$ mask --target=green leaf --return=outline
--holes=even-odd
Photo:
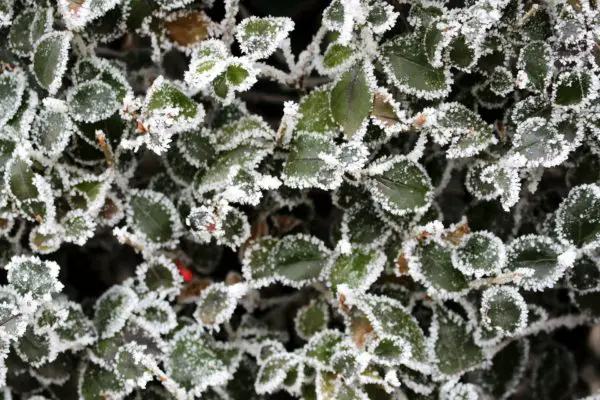
[[[277,48],[282,40],[284,40],[294,28],[294,23],[291,19],[282,17],[267,17],[263,18],[251,17],[243,20],[237,27],[236,37],[243,52],[249,55],[254,59],[265,58],[272,54]]]
[[[159,244],[167,244],[176,239],[179,234],[181,224],[175,208],[169,199],[160,193],[148,190],[141,190],[134,193],[129,200],[129,205],[131,212],[128,218],[129,224],[134,230],[152,243]]]
[[[23,159],[16,157],[7,164],[5,172],[5,183],[13,196],[19,201],[23,201],[36,199],[39,195],[39,191],[34,182],[34,177],[35,175],[30,166],[30,164]]]
[[[243,262],[242,270],[245,278],[257,287],[270,285],[276,281],[295,287],[302,287],[318,278],[330,253],[323,243],[314,237],[300,234],[285,237],[278,241],[268,238],[257,241],[252,247],[248,249]]]
[[[520,286],[528,290],[539,291],[549,287],[553,286],[564,273],[566,269],[571,267],[575,257],[568,251],[563,257],[560,252],[560,247],[549,237],[534,235],[526,235],[513,240],[507,248],[507,267],[511,270],[523,276],[519,283]]]
[[[586,72],[582,71],[571,71],[560,74],[556,83],[553,94],[554,98],[554,103],[563,106],[575,106],[579,105],[587,99],[594,87],[592,76]]]
[[[32,22],[36,14],[34,10],[26,9],[13,19],[9,34],[8,35],[8,47],[16,54],[22,56],[30,54],[33,49],[33,44],[30,37]]]
[[[333,42],[328,47],[323,56],[322,65],[325,72],[337,72],[345,69],[354,58],[355,50],[352,46]]]
[[[98,80],[92,80],[80,84],[71,91],[68,96],[69,110],[71,115],[74,120],[82,122],[91,123],[97,122],[109,118],[118,108],[117,95],[113,88],[108,84]]]
[[[229,286],[221,283],[219,284],[213,284],[203,290],[197,303],[197,307],[194,316],[201,326],[209,328],[218,328],[219,325],[229,320],[237,305],[239,297],[245,292],[242,286]]]
[[[106,399],[107,396],[119,396],[124,390],[123,382],[112,372],[93,363],[87,362],[84,365],[79,377],[79,383],[78,385],[80,398],[84,400],[101,400]]]
[[[0,129],[16,114],[22,101],[26,86],[26,79],[23,73],[19,70],[13,71],[6,71],[0,74]]]
[[[506,253],[504,244],[501,239],[489,232],[485,231],[479,231],[465,236],[459,246],[454,249],[452,255],[453,266],[466,275],[471,275],[478,278],[488,275],[498,275],[504,267],[506,262]]]
[[[276,354],[268,358],[261,366],[258,372],[255,383],[254,388],[258,394],[272,393],[281,388],[289,372],[295,365],[296,358],[290,354],[285,353],[281,354]]]
[[[300,308],[299,308],[294,319],[294,323],[296,334],[302,339],[307,340],[318,332],[326,329],[329,322],[329,311],[326,303],[317,300],[313,300],[308,304]]]
[[[566,243],[579,247],[597,247],[600,236],[600,188],[595,184],[579,185],[572,189],[566,198],[561,204],[556,214],[556,231],[560,239]]]
[[[350,298],[351,303],[365,314],[377,334],[383,337],[401,340],[409,349],[410,359],[409,365],[423,371],[428,369],[427,353],[424,334],[416,320],[404,306],[398,301],[386,296],[379,296],[368,294],[359,294],[354,301]]]
[[[19,340],[15,347],[15,349],[22,360],[28,363],[33,367],[37,367],[53,360],[56,356],[56,350],[53,345],[50,335],[37,335],[30,326]]]
[[[512,335],[516,334],[527,326],[528,316],[527,304],[521,295],[515,288],[507,286],[499,286],[486,289],[482,294],[481,307],[480,311],[483,324],[490,329],[495,329],[506,335]]]
[[[518,163],[524,163],[528,166],[534,167],[539,166],[551,167],[562,163],[572,148],[565,140],[563,135],[548,121],[541,117],[532,117],[520,124],[517,128],[516,134],[513,137],[513,148],[509,154],[518,158]]]
[[[534,41],[525,45],[521,50],[518,62],[519,73],[517,77],[517,82],[520,87],[526,87],[535,91],[544,91],[549,84],[552,76],[554,60],[552,54],[552,49],[550,45],[541,41]]]
[[[449,73],[446,69],[433,67],[429,62],[420,36],[413,33],[412,35],[400,36],[385,43],[382,47],[382,60],[383,66],[386,72],[400,91],[422,98],[428,99],[432,99],[444,97],[450,90],[451,79]]]
[[[475,48],[472,47],[465,36],[460,34],[452,39],[448,46],[448,57],[452,65],[457,68],[468,71],[477,59],[476,57],[477,53]]]
[[[45,153],[51,157],[56,157],[62,154],[69,142],[71,136],[75,129],[73,123],[66,112],[44,107],[40,112],[34,123],[30,135],[33,143]]]
[[[440,372],[445,375],[458,375],[477,367],[481,365],[485,360],[482,350],[474,343],[472,336],[466,322],[456,315],[451,315],[451,311],[447,311],[443,310],[438,307],[435,313],[436,322],[438,325],[437,336],[434,349],[438,359],[437,367]]]
[[[529,342],[526,340],[516,340],[512,341],[504,348],[494,355],[491,361],[491,367],[481,371],[481,385],[497,398],[509,398],[511,394],[517,390],[517,385],[521,380],[527,363],[529,358]]]
[[[346,137],[351,138],[358,132],[370,113],[373,100],[373,94],[369,84],[370,79],[361,64],[357,64],[342,74],[330,93],[330,105],[332,114],[334,118],[343,128]]]
[[[67,68],[68,56],[72,34],[68,31],[59,31],[57,32],[50,32],[41,37],[36,44],[32,60],[33,66],[33,73],[39,85],[48,91],[49,95],[54,95],[61,86],[63,76]]]
[[[175,132],[181,132],[190,128],[194,128],[193,124],[203,118],[204,114],[203,108],[197,104],[181,90],[178,86],[173,83],[169,82],[161,76],[156,78],[147,93],[144,106],[145,110],[153,119],[147,125],[148,130],[163,128]]]
[[[7,276],[8,284],[21,295],[30,295],[35,300],[40,300],[49,301],[53,293],[61,292],[63,286],[58,279],[60,267],[54,261],[43,261],[36,257],[20,256],[14,256],[4,268],[8,271]]]
[[[138,303],[138,298],[133,290],[125,286],[119,285],[115,285],[108,290],[96,300],[95,309],[94,322],[101,338],[108,338],[113,336],[124,327],[127,320]]]
[[[320,88],[316,88],[300,100],[299,111],[301,116],[296,126],[296,131],[301,132],[314,132],[328,134],[334,134],[338,132],[339,128],[332,115],[329,103],[329,91]]]
[[[453,295],[460,295],[467,291],[469,287],[467,277],[452,264],[452,247],[448,244],[439,240],[433,239],[414,243],[410,249],[409,266],[409,272],[413,278],[427,286],[431,293],[443,297],[450,297]]]
[[[353,290],[366,291],[372,283],[374,283],[382,272],[387,259],[384,253],[377,249],[370,249],[355,247],[347,254],[340,254],[332,260],[325,272],[323,277],[334,292],[337,291],[338,286],[342,284]]]
[[[197,395],[205,391],[208,387],[222,385],[230,379],[231,373],[226,360],[221,358],[219,350],[216,346],[213,338],[202,332],[199,326],[189,326],[178,331],[170,341],[170,352],[165,361],[165,370],[172,378],[186,389]]]
[[[573,268],[569,271],[569,285],[575,290],[579,292],[597,291],[600,287],[600,269],[596,261],[592,258],[586,255],[583,255],[575,261]]]
[[[157,292],[166,295],[179,293],[183,280],[175,264],[163,256],[151,258],[151,259],[144,263],[139,265],[136,270],[136,277],[140,284],[140,289],[145,292]]]
[[[381,205],[383,209],[395,215],[401,216],[411,212],[423,212],[428,208],[431,203],[433,192],[433,188],[430,179],[423,167],[416,162],[401,156],[396,156],[371,168],[370,178],[366,186],[371,193],[373,200],[377,203]]]

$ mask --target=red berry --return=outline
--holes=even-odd
[[[180,274],[185,282],[187,282],[191,281],[193,277],[193,273],[189,268],[185,267],[181,261],[176,259],[175,263],[178,269]]]

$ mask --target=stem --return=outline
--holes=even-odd
[[[106,140],[106,136],[102,131],[98,130],[96,133],[96,139],[100,147],[104,154],[108,167],[111,168],[116,165],[115,156],[110,145]]]
[[[538,10],[539,9],[539,5],[537,4],[533,4],[532,6],[517,23],[517,27],[520,27],[526,23],[528,19],[532,17]]]
[[[221,28],[224,33],[222,39],[225,44],[230,47],[234,40],[234,36],[235,26],[236,21],[235,18],[238,13],[240,8],[239,4],[239,0],[226,0],[225,5],[225,16],[221,23]]]

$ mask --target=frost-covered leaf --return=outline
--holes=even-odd
[[[435,323],[437,327],[435,334],[435,353],[438,359],[437,366],[438,370],[444,375],[457,376],[463,373],[481,365],[485,359],[481,348],[476,345],[474,341],[467,322],[451,311],[444,310],[440,308],[436,308],[435,317]]]
[[[506,399],[517,390],[517,386],[521,381],[523,373],[529,358],[529,351],[530,349],[528,340],[516,340],[511,342],[504,348],[494,355],[491,361],[491,367],[481,371],[480,384],[490,393],[500,399]]]
[[[581,292],[596,291],[600,285],[600,269],[596,260],[586,255],[584,255],[575,261],[573,267],[569,272],[569,285],[575,290]]]
[[[429,177],[423,167],[416,162],[402,156],[397,156],[371,166],[369,171],[370,178],[366,186],[371,193],[374,201],[382,206],[383,209],[395,215],[401,216],[411,212],[423,212],[428,208],[432,200],[433,190]]]
[[[515,80],[511,72],[505,67],[500,66],[495,68],[489,78],[488,83],[491,91],[500,96],[504,96],[511,92],[514,88],[514,82]]]
[[[367,21],[374,33],[378,34],[382,34],[394,26],[395,22],[398,17],[398,13],[394,11],[394,7],[390,4],[385,3],[381,4],[373,4],[369,10],[367,17]]]
[[[398,341],[409,355],[408,359],[401,362],[418,370],[427,371],[428,369],[427,352],[424,335],[416,320],[400,302],[389,297],[385,296],[377,296],[369,294],[359,294],[356,298],[350,297],[345,298],[347,302],[355,306],[366,315],[374,331],[380,336],[393,339]],[[397,346],[392,340],[387,343]],[[378,351],[383,351],[381,347]]]
[[[30,136],[34,144],[50,157],[55,157],[60,156],[68,144],[69,140],[75,129],[74,125],[69,116],[65,110],[52,106],[43,108],[35,119]]]
[[[210,39],[200,43],[197,50],[193,53],[190,65],[190,69],[186,72],[185,79],[187,83],[199,88],[203,88],[213,81],[226,68],[227,64],[226,60],[229,52],[225,44],[221,41]]]
[[[245,278],[255,286],[266,286],[276,281],[295,287],[301,287],[313,281],[319,276],[330,253],[323,243],[315,237],[301,234],[284,236],[281,240],[275,240],[271,238],[264,238],[254,243],[247,251],[244,258],[242,270]]]
[[[3,267],[8,271],[7,279],[10,286],[22,296],[29,296],[34,300],[49,301],[53,293],[61,292],[63,285],[58,281],[58,276],[60,268],[59,265],[52,261],[43,261],[36,257],[32,256],[15,256]]]
[[[230,286],[220,283],[211,285],[203,290],[197,302],[197,307],[194,316],[201,326],[214,329],[217,329],[219,325],[230,319],[237,305],[239,298],[244,295],[247,289],[245,284],[235,284]]]
[[[406,93],[427,99],[433,99],[443,97],[449,92],[450,88],[451,80],[449,72],[443,68],[434,68],[429,62],[419,35],[413,34],[414,35],[401,36],[389,41],[382,46],[382,61],[385,71],[399,90]]]
[[[522,279],[519,281],[519,285],[528,290],[540,291],[555,284],[564,273],[567,268],[570,268],[575,260],[575,255],[572,250],[568,250],[562,254],[560,247],[549,237],[534,235],[526,235],[518,238],[512,241],[507,248],[507,268],[519,275]]]
[[[528,88],[537,91],[544,91],[549,84],[551,79],[554,67],[554,62],[551,45],[540,41],[534,41],[525,45],[521,50],[518,61],[519,72],[517,76],[517,85],[522,88]]]
[[[327,134],[335,134],[339,129],[332,114],[329,103],[329,91],[317,88],[300,100],[299,109],[301,116],[297,123],[296,128],[297,132],[313,132]]]
[[[345,136],[350,139],[358,132],[365,122],[370,112],[372,104],[373,94],[369,83],[373,78],[368,76],[367,69],[359,63],[342,74],[330,93],[330,105],[332,114],[334,118],[343,128]]]
[[[574,71],[570,72],[566,72],[559,75],[558,79],[554,86],[554,91],[553,95],[555,104],[563,106],[579,106],[587,100],[593,92],[597,91],[598,82],[596,77],[583,71]]]
[[[0,76],[0,129],[16,114],[22,101],[26,86],[26,78],[22,71],[18,70],[13,71],[4,71]]]
[[[70,210],[60,221],[64,236],[61,238],[66,242],[70,242],[82,246],[94,235],[96,225],[92,217],[81,210]]]
[[[243,20],[237,27],[236,37],[243,52],[249,55],[254,59],[265,58],[272,54],[280,44],[294,28],[294,23],[291,19],[282,17],[267,17],[263,18],[251,17]]]
[[[181,225],[178,214],[170,200],[160,193],[148,190],[142,190],[133,193],[129,200],[128,219],[129,226],[133,228],[135,234],[140,235],[142,239],[156,244],[168,245],[174,241],[180,233]]]
[[[119,348],[115,356],[113,369],[120,380],[127,389],[137,387],[144,387],[146,383],[152,380],[153,376],[143,364],[141,358],[145,357],[146,347],[135,342],[131,342]]]
[[[430,131],[435,141],[441,145],[451,144],[446,153],[448,158],[453,158],[470,157],[480,152],[496,142],[493,132],[492,127],[483,121],[480,116],[463,105],[459,103],[445,103],[434,109],[425,109],[422,114],[425,119],[424,128]]]
[[[449,297],[464,294],[469,288],[467,277],[458,269],[453,265],[452,260],[453,249],[451,245],[438,239],[430,239],[432,240],[415,241],[417,240],[410,241],[404,250],[408,263],[408,272],[414,279],[425,285],[430,293],[442,297]]]
[[[98,80],[93,80],[82,83],[77,86],[70,92],[68,97],[69,109],[70,114],[74,120],[82,122],[91,123],[98,122],[111,116],[118,109],[119,105],[117,99],[117,95],[112,87],[106,83]]]
[[[80,304],[73,302],[62,302],[58,304],[67,314],[66,319],[55,329],[57,341],[57,346],[61,351],[66,350],[79,350],[86,346],[90,345],[97,341],[97,333],[93,323],[84,313]]]
[[[369,250],[364,248],[355,247],[348,253],[337,254],[331,261],[324,273],[323,278],[335,293],[339,285],[343,285],[353,290],[366,291],[373,282],[375,282],[383,270],[385,263],[387,259],[384,253],[376,249]]]
[[[16,339],[24,333],[29,321],[27,316],[21,314],[20,305],[20,297],[18,293],[9,286],[4,286],[0,288],[0,319],[3,323],[0,326],[0,334],[3,339],[9,338],[12,339]]]
[[[453,265],[464,274],[474,276],[478,278],[487,275],[498,275],[504,267],[506,262],[506,252],[504,244],[501,239],[489,232],[485,231],[479,231],[465,236],[460,245],[453,250],[452,257]]]
[[[561,204],[556,214],[556,231],[560,239],[566,243],[579,247],[597,247],[597,242],[600,238],[600,188],[594,184],[577,186],[571,190],[566,198]]]
[[[86,362],[80,371],[78,382],[78,389],[81,400],[96,400],[108,396],[117,396],[122,395],[124,388],[122,381],[110,370],[90,362]]]
[[[282,354],[276,354],[268,358],[260,367],[254,386],[256,393],[261,394],[272,393],[281,388],[288,374],[297,362],[297,358],[290,354],[284,353]]]
[[[335,152],[335,146],[333,141],[329,138],[320,134],[304,132],[296,134],[290,145],[290,151],[282,173],[282,179],[285,185],[295,188],[319,187],[325,189],[336,187],[341,183],[341,176],[336,170],[336,166],[329,164],[327,156],[332,156]]]
[[[33,69],[34,76],[41,87],[47,90],[50,95],[56,94],[62,84],[62,78],[66,71],[72,34],[68,31],[59,31],[55,32],[50,32],[42,36],[36,43],[32,59]]]
[[[230,361],[222,357],[212,337],[202,332],[199,327],[189,326],[182,329],[175,334],[169,343],[170,351],[165,361],[166,372],[178,383],[188,390],[198,395],[211,386],[218,386],[224,384],[231,378]]]
[[[495,329],[506,335],[514,335],[526,327],[528,319],[528,312],[527,305],[521,294],[513,287],[507,286],[498,286],[486,289],[482,295],[480,312],[483,324],[490,329]]]
[[[540,166],[549,167],[557,165],[563,162],[566,158],[571,148],[564,138],[563,134],[558,131],[552,124],[545,119],[540,117],[532,117],[519,124],[516,133],[513,137],[513,147],[508,155],[514,158],[517,164],[525,165],[529,167],[535,167]]]
[[[35,368],[53,360],[57,356],[56,348],[50,335],[44,334],[39,335],[35,333],[30,326],[16,344],[15,349],[20,358]]]
[[[324,54],[321,63],[321,68],[324,73],[334,74],[335,73],[347,69],[355,59],[358,51],[352,46],[348,44],[343,44],[334,42],[329,45]]]
[[[95,309],[94,322],[101,338],[108,338],[114,335],[123,328],[127,320],[138,303],[138,297],[133,290],[125,286],[119,285],[115,285],[104,293],[96,302]]]
[[[302,339],[307,340],[318,332],[326,329],[329,322],[329,310],[326,303],[317,300],[313,300],[308,304],[302,307],[298,310],[294,319],[294,325],[296,334]]]
[[[541,348],[538,356],[534,359],[531,373],[532,375],[531,394],[537,399],[546,399],[563,398],[569,396],[572,392],[577,382],[577,375],[574,373],[577,369],[574,354],[563,345],[556,342],[549,342]]]
[[[157,299],[152,296],[148,296],[148,298],[142,299],[134,311],[138,317],[136,320],[141,327],[151,332],[157,332],[161,334],[164,334],[169,332],[176,327],[177,323],[176,319],[176,315],[170,304],[166,301]]]

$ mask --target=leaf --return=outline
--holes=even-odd
[[[365,314],[378,336],[398,340],[406,347],[409,355],[408,360],[402,363],[418,370],[425,372],[429,370],[428,364],[429,364],[424,335],[416,320],[404,306],[398,301],[386,296],[378,296],[364,293],[366,294],[359,294],[355,299],[347,298],[347,300]]]
[[[556,214],[556,231],[560,239],[567,244],[579,247],[597,247],[597,243],[600,238],[600,188],[595,184],[579,185],[572,189],[560,205]]]
[[[7,321],[0,326],[0,336],[4,339],[16,339],[21,336],[22,336],[29,323],[29,316],[22,315],[19,308],[20,304],[20,297],[19,293],[9,286],[2,286],[0,289],[0,315],[1,321]]]
[[[345,70],[352,62],[356,57],[356,49],[349,45],[333,42],[328,47],[323,56],[322,65],[323,72],[331,74]]]
[[[84,400],[101,400],[107,396],[117,396],[123,392],[124,388],[120,379],[112,372],[102,367],[90,362],[86,362],[80,372],[78,385],[80,398]]]
[[[15,349],[20,358],[34,367],[38,367],[53,360],[57,354],[52,342],[51,336],[47,335],[39,335],[35,333],[32,328],[28,328],[15,346]]]
[[[162,22],[163,27],[167,38],[181,46],[188,47],[192,46],[207,39],[209,35],[209,28],[211,21],[209,17],[202,11],[194,10],[188,11],[178,11],[168,15]]]
[[[124,327],[127,320],[138,303],[138,297],[132,289],[122,285],[115,285],[101,295],[96,302],[95,307],[94,323],[102,339],[109,338],[113,336]]]
[[[204,167],[214,159],[216,152],[210,136],[203,131],[198,131],[193,130],[184,132],[179,135],[178,143],[178,147],[181,153],[187,162],[197,168]]]
[[[446,153],[448,158],[455,158],[470,157],[479,153],[487,148],[491,145],[497,143],[491,126],[482,120],[480,116],[460,103],[444,103],[434,110],[428,109],[424,110],[423,115],[425,119],[424,128],[432,134],[435,141],[442,145],[451,144]],[[428,114],[433,114],[432,123],[428,119]]]
[[[526,339],[512,341],[504,348],[494,355],[491,361],[491,367],[481,371],[482,386],[497,398],[506,399],[517,390],[517,385],[521,382],[526,365],[529,359],[529,352],[530,348],[529,343]]]
[[[578,292],[584,292],[584,293],[597,291],[600,287],[600,268],[599,268],[596,260],[588,256],[584,255],[575,261],[573,268],[569,272],[569,284],[571,288]]]
[[[296,132],[313,132],[327,134],[335,134],[339,129],[332,114],[329,103],[329,91],[319,88],[317,88],[301,98],[299,106],[299,113],[301,116],[296,126]]]
[[[228,47],[221,41],[213,39],[209,39],[201,42],[196,50],[193,54],[190,64],[190,68],[185,75],[185,81],[193,87],[201,88],[205,87],[209,84],[220,74],[224,71],[227,65],[226,60],[229,54]]]
[[[479,366],[485,361],[484,356],[480,348],[475,344],[467,326],[466,322],[456,315],[452,315],[450,311],[445,311],[437,307],[435,314],[437,328],[437,333],[435,343],[435,353],[438,359],[437,367],[440,372],[445,375],[459,375],[464,373]]]
[[[382,272],[387,258],[384,253],[377,249],[373,249],[369,250],[365,248],[355,247],[347,254],[338,254],[330,263],[324,272],[324,278],[327,284],[335,293],[339,285],[344,285],[350,289],[360,291],[366,291],[372,283],[374,283]]]
[[[328,155],[335,154],[335,146],[332,139],[320,134],[304,132],[295,135],[290,145],[290,151],[282,172],[282,181],[287,186],[301,189],[311,187],[315,187],[326,189],[337,187],[341,182],[341,174],[337,173],[335,166],[328,164],[326,160],[320,155]]]
[[[370,79],[361,64],[357,64],[342,74],[330,93],[330,104],[332,115],[337,122],[342,126],[346,137],[351,139],[363,125],[370,113],[372,104],[373,94],[369,84]]]
[[[25,160],[17,157],[15,157],[7,163],[5,171],[5,183],[12,195],[19,201],[23,201],[36,199],[39,195],[39,191],[37,187],[34,183],[34,179],[35,175],[30,166]]]
[[[239,298],[246,292],[244,284],[237,284],[230,286],[221,283],[213,284],[203,290],[197,302],[197,307],[194,316],[201,326],[214,329],[218,329],[219,325],[230,319],[238,303]]]
[[[92,80],[80,84],[70,91],[68,97],[69,110],[72,118],[77,121],[89,123],[97,122],[108,118],[117,110],[119,106],[115,92],[111,86],[99,80]]]
[[[569,72],[565,72],[559,75],[558,79],[554,86],[554,91],[553,95],[554,99],[554,103],[563,106],[577,106],[586,101],[589,97],[591,93],[597,85],[597,81],[589,74],[583,71],[571,71]]]
[[[459,246],[453,249],[452,256],[452,262],[455,267],[464,274],[474,276],[478,278],[487,275],[498,275],[504,267],[506,262],[506,252],[504,244],[501,239],[489,232],[485,231],[479,231],[465,236]]]
[[[60,156],[67,146],[71,136],[75,132],[75,127],[67,113],[61,110],[55,110],[50,107],[46,107],[40,111],[34,122],[30,136],[34,144],[46,154],[51,157],[56,157]]]
[[[143,299],[136,308],[135,312],[139,317],[135,319],[140,326],[150,332],[156,332],[160,334],[167,334],[177,326],[176,314],[171,305],[167,301],[161,300],[148,296],[148,298]]]
[[[525,45],[521,50],[517,64],[520,70],[517,76],[517,83],[519,87],[524,88],[526,87],[536,92],[544,91],[549,84],[553,73],[553,66],[554,62],[553,58],[552,49],[550,45],[541,41],[534,41]]]
[[[208,387],[221,385],[227,382],[231,377],[231,373],[225,360],[221,359],[212,337],[204,333],[196,326],[188,326],[177,332],[170,341],[170,351],[165,361],[166,372],[178,383],[186,389],[197,395],[205,391]]]
[[[10,261],[4,268],[8,271],[7,276],[8,282],[12,288],[22,296],[31,296],[33,300],[41,301],[49,301],[53,293],[57,293],[61,291],[63,286],[58,279],[60,267],[54,261],[43,261],[36,257],[20,256],[13,256]]]
[[[294,319],[294,325],[296,334],[302,339],[307,340],[317,333],[327,328],[329,321],[329,309],[325,303],[317,300],[312,300],[310,303],[299,308]]]
[[[514,87],[514,78],[511,72],[507,68],[502,66],[497,66],[493,71],[488,80],[488,83],[491,91],[497,95],[504,96],[513,91]]]
[[[35,17],[35,11],[28,9],[26,9],[14,18],[7,39],[9,48],[16,54],[22,56],[30,54],[33,49],[33,44],[30,37],[32,21]]]
[[[166,245],[173,242],[178,236],[180,232],[181,224],[175,208],[169,199],[160,193],[148,190],[141,190],[133,193],[129,200],[129,205],[130,213],[128,216],[128,224],[146,240],[156,244],[162,244]]]
[[[256,242],[247,251],[244,258],[242,270],[244,277],[256,287],[266,286],[276,281],[294,287],[301,287],[310,283],[318,277],[330,252],[321,241],[314,237],[301,234],[286,236],[278,241],[268,238]]]
[[[14,71],[6,71],[0,74],[0,130],[16,114],[22,101],[26,86],[26,79],[24,74],[19,69]]]
[[[565,140],[563,135],[549,122],[545,119],[540,117],[533,117],[528,119],[517,127],[516,133],[513,137],[513,148],[509,154],[514,157],[518,163],[533,167],[541,166],[548,167],[556,166],[564,161],[571,149],[569,145]]]
[[[422,166],[416,162],[401,156],[396,156],[375,166],[371,166],[367,188],[371,193],[374,202],[379,204],[385,210],[395,215],[401,216],[411,212],[424,212],[429,206],[432,200],[433,190],[430,179]]]
[[[42,36],[35,45],[32,61],[33,65],[33,73],[39,85],[48,91],[49,95],[52,96],[57,93],[62,84],[62,80],[67,68],[68,54],[72,37],[72,33],[68,31],[59,31],[57,32],[50,32]]]
[[[419,242],[410,243],[404,254],[409,261],[409,274],[416,280],[424,284],[430,293],[443,298],[464,294],[469,288],[468,281],[464,274],[452,265],[452,247],[445,242],[436,239]]]
[[[564,273],[566,269],[572,267],[574,260],[574,255],[570,252],[561,253],[560,248],[551,238],[537,235],[526,235],[513,240],[509,245],[507,249],[507,267],[512,271],[523,276],[519,283],[520,286],[527,290],[539,291],[549,287],[553,286]],[[528,275],[526,270],[530,270]]]
[[[285,353],[281,354],[276,354],[268,358],[261,366],[258,372],[255,383],[254,388],[257,394],[273,393],[283,385],[288,373],[295,365],[296,358],[290,354]]]
[[[464,35],[460,34],[451,40],[448,46],[448,58],[452,65],[457,68],[462,70],[469,71],[472,66],[477,60],[477,49],[472,46]]]
[[[421,39],[418,35],[413,34],[408,36],[400,36],[385,43],[381,48],[383,65],[384,69],[395,85],[402,92],[426,99],[432,99],[444,97],[449,92],[450,88],[451,80],[449,72],[443,68],[436,68],[431,65],[428,60]]]
[[[254,17],[250,17],[244,19],[237,27],[236,39],[237,39],[243,52],[255,59],[265,58],[271,55],[294,28],[294,23],[291,19],[283,17],[266,17],[262,18]]]
[[[527,305],[518,290],[513,287],[507,286],[488,287],[483,293],[482,296],[480,312],[483,324],[488,328],[497,330],[506,335],[514,335],[518,333],[527,326],[528,318],[528,312]]]
[[[61,226],[64,230],[62,240],[66,242],[70,242],[82,246],[95,234],[96,222],[87,214],[81,210],[72,210],[67,212],[60,222]]]

